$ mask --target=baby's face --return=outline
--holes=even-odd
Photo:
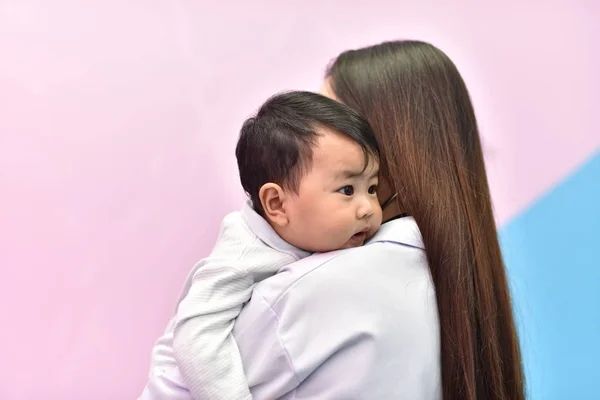
[[[314,252],[322,252],[360,246],[377,231],[381,223],[382,213],[377,196],[377,190],[379,166],[377,161],[370,157],[366,166],[364,152],[355,142],[341,135],[324,131],[314,149],[311,169],[302,177],[297,195],[292,195],[287,204],[286,211],[289,217],[289,224],[285,233],[285,239],[299,248]]]

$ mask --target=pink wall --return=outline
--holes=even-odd
[[[596,112],[600,99],[598,42],[600,6],[591,2],[509,2],[507,6],[493,8],[478,1],[303,1],[295,7],[277,1],[231,2],[205,1],[61,1],[7,0],[0,2],[0,318],[0,399],[125,399],[135,397],[144,385],[152,343],[165,326],[186,271],[211,248],[221,216],[238,207],[243,197],[238,185],[233,149],[240,124],[264,99],[278,90],[295,88],[318,89],[326,62],[342,50],[394,38],[420,38],[437,44],[454,58],[470,86],[482,126],[499,223],[505,222],[600,146]]]

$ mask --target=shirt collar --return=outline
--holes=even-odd
[[[292,245],[280,237],[266,220],[255,211],[250,200],[247,200],[244,204],[241,211],[242,218],[252,232],[263,242],[270,247],[274,249],[292,256],[294,259],[299,260],[308,256],[311,254]]]
[[[370,239],[369,243],[382,242],[390,242],[407,245],[418,248],[425,249],[420,231],[413,217],[405,217],[386,222],[381,226],[377,233]]]

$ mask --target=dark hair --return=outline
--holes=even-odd
[[[241,183],[251,200],[256,211],[260,214],[264,214],[259,197],[260,188],[266,183],[271,182],[281,185],[290,191],[297,191],[302,174],[311,166],[313,148],[320,134],[318,128],[325,129],[349,138],[358,144],[365,153],[365,169],[368,156],[379,157],[379,148],[374,134],[367,120],[347,106],[316,93],[301,91],[292,91],[273,96],[262,105],[255,116],[247,119],[243,125],[236,149],[236,153]]]
[[[359,111],[368,119],[381,143],[381,175],[398,195],[397,203],[400,208],[414,217],[421,231],[436,292],[441,332],[441,355],[443,400],[517,400],[524,399],[524,382],[518,338],[514,321],[506,275],[498,240],[476,119],[467,88],[454,64],[442,51],[427,43],[416,41],[396,41],[342,53],[329,68],[327,75],[331,88],[339,100]]]

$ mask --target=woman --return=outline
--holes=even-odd
[[[257,286],[254,296],[238,320],[235,333],[255,398],[376,399],[524,399],[524,378],[506,276],[498,241],[477,125],[466,86],[451,60],[433,45],[414,41],[397,41],[342,53],[329,68],[323,92],[361,112],[371,122],[381,146],[381,167],[379,197],[384,209],[384,224],[372,241],[359,249],[310,256]]]

